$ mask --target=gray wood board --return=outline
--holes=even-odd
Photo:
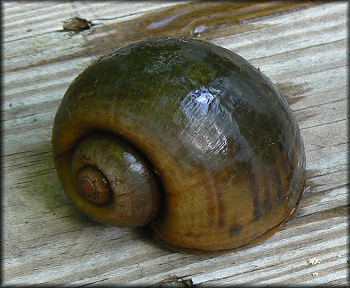
[[[61,99],[72,80],[89,64],[100,55],[87,53],[71,59],[57,56],[73,55],[81,50],[86,41],[101,36],[89,30],[74,35],[55,31],[62,29],[62,21],[76,15],[92,18],[109,18],[107,24],[134,18],[167,6],[179,5],[179,2],[126,2],[69,2],[11,2],[4,2],[3,63],[3,168],[4,183],[3,200],[3,284],[69,284],[73,285],[120,284],[154,284],[171,279],[192,279],[194,285],[239,284],[279,285],[312,284],[349,285],[348,272],[348,193],[347,82],[347,16],[348,4],[340,2],[324,3],[290,13],[261,19],[251,23],[248,31],[209,40],[241,55],[268,76],[285,94],[299,122],[306,149],[308,176],[308,188],[293,219],[283,229],[259,244],[237,252],[216,256],[195,256],[170,251],[158,245],[147,233],[134,229],[107,227],[89,220],[72,205],[63,191],[55,171],[50,144],[53,119]],[[314,257],[321,263],[313,265],[308,261]]]

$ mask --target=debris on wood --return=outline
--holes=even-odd
[[[152,285],[151,287],[164,288],[184,288],[195,287],[191,278],[179,278],[175,276],[171,276],[173,277],[169,277],[169,279],[163,281],[155,286]]]
[[[315,265],[320,264],[320,261],[316,258],[309,258],[308,263],[312,265]]]
[[[75,31],[75,32],[84,30],[89,29],[90,29],[91,25],[91,21],[78,17],[73,17],[63,22],[63,30],[66,31]]]

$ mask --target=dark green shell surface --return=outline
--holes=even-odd
[[[304,182],[305,159],[303,143],[297,123],[289,106],[273,83],[244,59],[231,51],[207,42],[192,39],[160,37],[136,42],[99,59],[77,77],[67,91],[55,119],[53,143],[55,158],[59,159],[71,151],[83,136],[97,130],[103,130],[116,135],[141,151],[152,163],[164,186],[164,208],[153,226],[157,238],[176,249],[188,251],[220,252],[238,248],[254,241],[281,224],[293,213],[301,195]],[[239,207],[251,202],[251,207],[246,209],[248,215],[240,216],[244,209],[234,206],[234,200]],[[168,233],[174,233],[189,240],[182,244]],[[218,233],[226,234],[215,240],[224,242],[214,247],[215,238]],[[202,221],[196,220],[201,209],[206,211]],[[193,212],[180,211],[180,197],[184,208]],[[206,243],[205,237],[213,238],[210,245]],[[168,220],[176,216],[181,220]],[[206,194],[215,193],[215,198]],[[163,228],[170,223],[172,228]],[[193,197],[200,198],[191,203]],[[184,228],[188,221],[190,227]]]

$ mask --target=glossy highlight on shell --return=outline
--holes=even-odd
[[[69,87],[56,114],[53,131],[53,149],[56,168],[64,190],[81,211],[97,221],[110,225],[123,226],[137,226],[150,223],[154,236],[160,241],[173,249],[190,253],[211,254],[228,252],[253,244],[267,237],[279,229],[293,214],[302,194],[304,183],[305,159],[303,143],[297,123],[290,108],[273,83],[244,59],[231,51],[210,43],[193,39],[160,37],[133,43],[99,59],[78,76]]]

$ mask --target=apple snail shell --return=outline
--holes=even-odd
[[[173,249],[190,253],[221,253],[233,250],[255,243],[277,231],[293,214],[302,194],[304,184],[305,158],[303,143],[297,123],[287,103],[270,80],[241,57],[231,51],[207,42],[192,39],[159,37],[133,43],[99,59],[78,76],[69,87],[56,114],[53,131],[53,150],[56,168],[63,187],[70,198],[80,210],[95,220],[109,225],[124,226],[136,226],[150,223],[155,237]]]

